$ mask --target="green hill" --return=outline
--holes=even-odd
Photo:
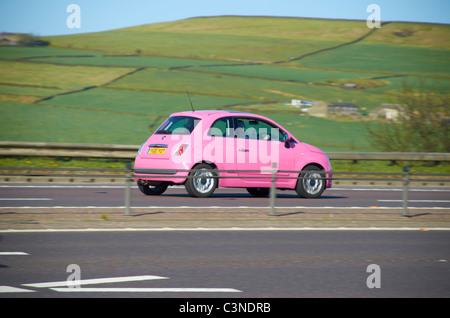
[[[48,47],[26,47],[0,46],[0,140],[129,144],[140,144],[166,116],[173,112],[189,109],[186,89],[197,109],[237,109],[261,113],[277,120],[301,139],[322,147],[325,151],[369,151],[373,149],[368,140],[363,116],[360,120],[319,118],[308,116],[289,104],[292,98],[314,101],[355,103],[364,116],[382,103],[394,103],[403,83],[430,82],[448,90],[450,75],[450,25],[385,22],[380,29],[368,29],[365,21],[354,21],[292,18],[224,16],[186,19],[178,21],[146,25],[95,33],[49,37],[43,38],[52,44]],[[345,83],[355,84],[356,88],[344,88]]]

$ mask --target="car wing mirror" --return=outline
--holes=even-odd
[[[290,138],[288,138],[285,142],[285,148],[290,148]]]
[[[285,148],[290,148],[290,143],[292,139],[288,134],[283,134],[284,144],[285,144]]]

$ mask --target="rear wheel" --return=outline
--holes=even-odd
[[[326,177],[320,172],[323,170],[315,166],[309,166],[302,171],[300,175],[301,179],[298,180],[296,188],[296,191],[299,196],[307,198],[315,198],[320,197],[325,189],[326,181],[322,178]]]
[[[203,197],[203,198],[211,196],[217,187],[218,181],[217,174],[212,167],[207,164],[199,164],[192,169],[197,171],[191,171],[189,174],[190,178],[188,178],[185,184],[185,188],[190,195],[194,197]]]
[[[148,195],[160,195],[165,192],[168,187],[168,185],[167,184],[157,185],[149,185],[143,184],[138,182],[137,184],[140,191],[145,194]]]
[[[246,188],[248,192],[252,195],[256,197],[267,197],[269,195],[270,189],[268,188]]]

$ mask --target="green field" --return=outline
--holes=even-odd
[[[148,138],[149,132],[148,126],[152,122],[152,118],[127,114],[119,114],[106,112],[90,111],[58,107],[52,108],[23,103],[4,102],[0,104],[0,111],[2,115],[0,119],[3,140],[39,142],[45,141],[58,142],[93,143],[108,144],[112,142],[119,144],[137,144]]]
[[[314,55],[301,60],[298,63],[303,66],[310,67],[315,67],[332,68],[341,70],[364,71],[369,71],[390,74],[399,74],[429,76],[447,78],[450,71],[449,49],[439,48],[428,48],[404,46],[359,43],[352,45]]]
[[[347,21],[291,18],[247,17],[209,17],[146,25],[104,32],[44,38],[52,44],[45,48],[0,46],[0,140],[121,144],[139,144],[147,138],[165,117],[173,112],[191,109],[186,89],[196,109],[226,109],[256,112],[275,119],[303,141],[319,146],[326,151],[374,151],[365,128],[372,122],[345,119],[335,120],[312,117],[289,105],[291,99],[332,102],[351,102],[358,105],[362,113],[367,113],[384,103],[394,103],[405,81],[409,83],[432,82],[449,93],[450,79],[450,26],[413,23],[389,23],[372,32],[363,21]],[[356,83],[358,88],[347,89],[340,86],[345,83]]]
[[[70,66],[49,64],[8,61],[0,61],[0,68],[2,71],[0,74],[0,83],[7,83],[16,86],[30,86],[46,88],[58,89],[62,91],[67,91],[80,89],[91,86],[105,84],[133,70],[125,68],[103,68],[91,66]]]
[[[180,94],[174,94],[155,92],[135,91],[104,88],[99,88],[73,94],[57,96],[52,99],[37,103],[38,106],[52,105],[55,107],[78,109],[81,104],[84,111],[134,114],[137,116],[147,116],[151,117],[158,116],[166,116],[169,114],[180,111],[190,110],[190,106],[188,97],[186,93]],[[228,105],[252,102],[248,100],[225,97],[191,96],[197,110],[214,109],[218,108],[224,105]]]

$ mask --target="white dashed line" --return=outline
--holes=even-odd
[[[75,281],[81,285],[112,283],[125,282],[138,281],[151,280],[168,279],[167,277],[163,277],[150,275],[146,275],[142,276],[137,276],[119,277],[107,278],[91,279],[87,279]],[[41,288],[58,287],[67,286],[68,282],[66,281],[59,281],[57,282],[34,283],[32,284],[21,284],[24,286],[30,287]],[[68,289],[73,289],[72,287]]]
[[[50,201],[54,199],[48,198],[0,198],[0,201]]]
[[[154,292],[159,293],[166,293],[170,292],[181,293],[185,292],[192,293],[202,293],[200,292],[218,293],[242,292],[242,291],[230,288],[52,288],[50,289],[59,292],[141,292],[150,293]]]
[[[0,256],[10,256],[25,255],[29,255],[28,253],[22,252],[0,252]]]
[[[25,289],[8,286],[0,286],[0,293],[15,293],[30,292],[34,292],[36,291]]]

